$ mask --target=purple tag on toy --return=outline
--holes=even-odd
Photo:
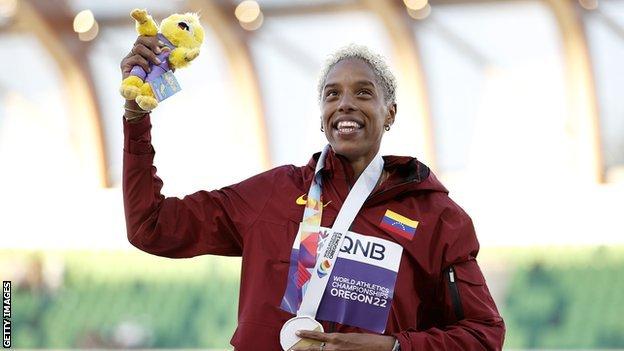
[[[160,102],[173,95],[181,90],[181,88],[174,75],[172,71],[167,71],[153,80],[149,81],[151,87],[157,100]]]

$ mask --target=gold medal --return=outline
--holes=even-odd
[[[321,341],[302,338],[298,337],[295,333],[299,330],[306,330],[323,332],[324,330],[321,324],[313,318],[308,316],[297,316],[288,320],[283,326],[280,332],[280,343],[284,351],[290,350],[294,347],[320,346],[322,342]]]

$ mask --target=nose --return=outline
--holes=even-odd
[[[354,97],[349,93],[346,93],[341,96],[338,106],[338,111],[343,113],[355,111],[357,110],[357,107],[355,103]]]

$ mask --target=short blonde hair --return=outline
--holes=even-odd
[[[366,46],[354,44],[353,43],[339,49],[327,58],[320,73],[318,84],[318,99],[320,103],[322,99],[322,92],[328,75],[332,68],[338,63],[346,59],[360,59],[370,66],[374,73],[378,83],[383,90],[385,104],[396,104],[396,79],[386,62],[385,58],[381,55],[373,52]]]

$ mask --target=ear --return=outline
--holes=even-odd
[[[395,118],[397,110],[397,104],[395,103],[393,103],[387,107],[388,112],[386,117],[385,124],[390,125],[391,125],[395,122]]]

